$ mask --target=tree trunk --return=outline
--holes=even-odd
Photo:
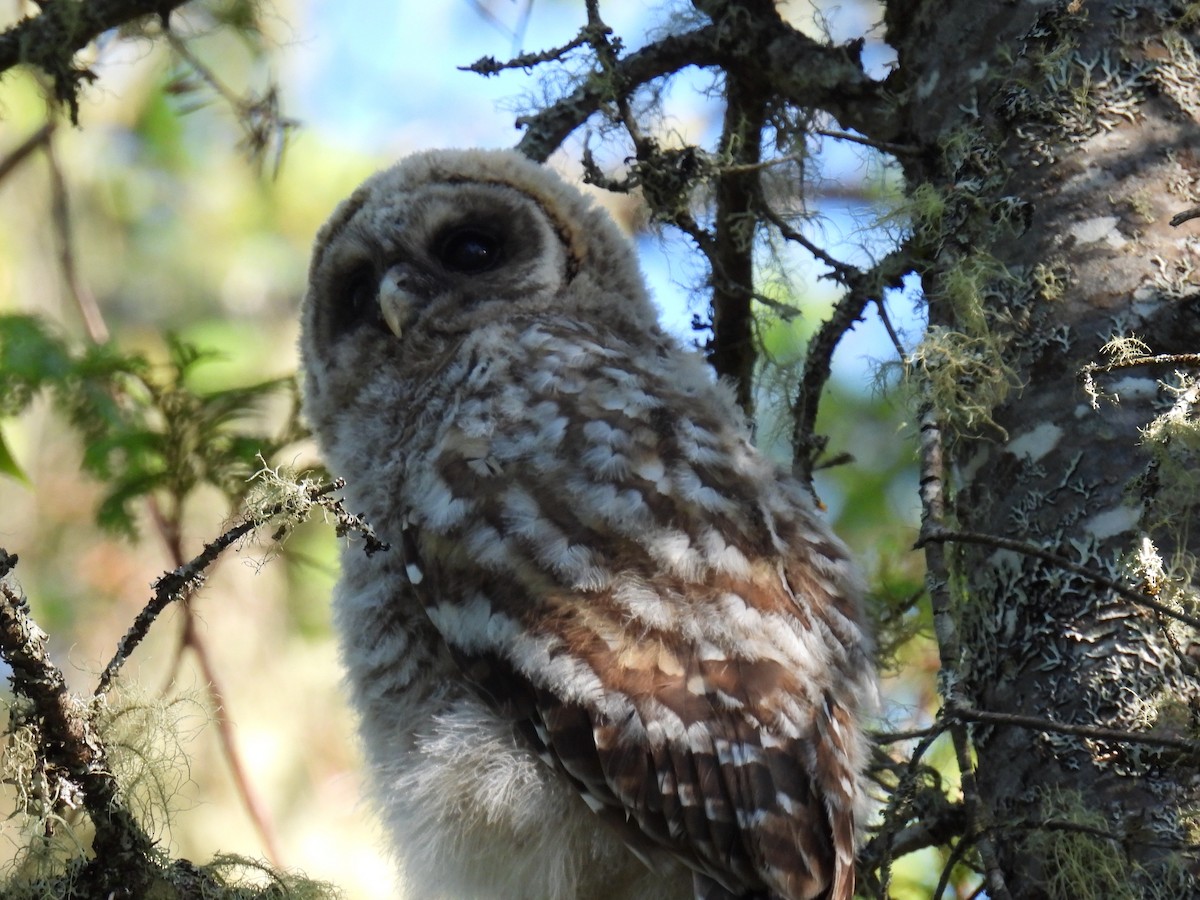
[[[890,2],[887,39],[899,50],[905,138],[921,150],[905,162],[916,225],[912,238],[929,300],[931,334],[920,354],[952,492],[947,520],[927,530],[948,558],[948,573],[931,566],[936,590],[950,584],[961,647],[956,672],[943,673],[961,718],[972,722],[983,835],[1011,897],[1197,896],[1195,846],[1196,754],[1187,749],[1200,704],[1191,628],[1172,619],[1171,612],[1194,613],[1197,480],[1195,394],[1186,378],[1189,359],[1155,363],[1129,357],[1195,353],[1200,346],[1200,218],[1170,225],[1171,218],[1200,202],[1200,91],[1195,4],[1186,23],[1182,3]],[[1117,362],[1122,367],[1093,374],[1101,399],[1093,405],[1080,376],[1089,365]],[[1001,722],[998,713],[1082,726],[1062,731]],[[1112,338],[1140,337],[1137,344],[1101,350]],[[1143,592],[1157,611],[1119,586]],[[1100,729],[1135,732],[1125,741]]]

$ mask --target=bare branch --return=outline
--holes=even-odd
[[[950,594],[949,572],[942,543],[924,540],[927,566],[927,581],[940,660],[939,689],[947,706],[952,708],[961,707],[959,662],[961,652],[955,612]],[[969,736],[963,722],[955,722],[950,729],[962,782],[963,802],[972,832],[976,834],[980,855],[984,864],[990,897],[1012,900],[992,840],[989,820],[981,800],[975,779]],[[932,404],[927,404],[920,415],[920,491],[922,503],[921,535],[944,532],[945,508],[945,471],[941,426]]]
[[[946,711],[950,717],[978,723],[1016,727],[1043,732],[1051,732],[1120,743],[1135,743],[1180,751],[1193,760],[1200,759],[1200,742],[1186,739],[1140,732],[1061,722],[1039,717],[988,711],[965,706],[957,706]]]
[[[1096,571],[1037,545],[1000,536],[971,532],[955,531],[939,528],[931,528],[920,536],[917,547],[925,547],[928,551],[928,544],[951,542],[980,545],[1009,550],[1040,559],[1085,578],[1098,586],[1113,591],[1129,601],[1200,630],[1200,619],[1164,605],[1147,594],[1106,576]]]
[[[869,140],[886,142],[895,137],[899,127],[882,83],[870,79],[863,71],[856,46],[834,47],[821,43],[790,27],[776,15],[765,16],[726,15],[718,22],[682,34],[670,35],[620,59],[616,68],[621,93],[627,96],[644,84],[689,67],[715,67],[771,83],[773,92],[782,100],[804,108],[822,108]],[[613,71],[597,71],[565,97],[539,112],[516,120],[527,131],[516,147],[533,160],[544,161],[575,130],[605,103],[614,101]]]

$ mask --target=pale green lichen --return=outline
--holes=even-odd
[[[1149,528],[1168,528],[1180,538],[1180,546],[1185,546],[1188,538],[1187,526],[1200,504],[1200,421],[1195,414],[1200,401],[1200,383],[1193,375],[1177,371],[1172,382],[1160,382],[1160,388],[1170,399],[1171,405],[1142,429],[1143,446],[1149,451],[1151,458],[1151,473],[1142,483],[1146,489],[1146,523]]]
[[[1050,900],[1169,900],[1194,895],[1195,882],[1180,856],[1165,857],[1146,864],[1132,861],[1126,851],[1126,842],[1152,841],[1160,842],[1169,838],[1145,823],[1135,833],[1119,830],[1112,820],[1089,804],[1090,798],[1080,791],[1062,788],[1038,788],[1032,793],[1037,805],[1036,819],[1029,823],[1032,830],[1022,842],[1022,849],[1041,863],[1044,876],[1043,889]]]
[[[931,326],[922,341],[909,356],[909,369],[919,371],[928,384],[931,398],[944,415],[948,426],[959,432],[972,431],[988,425],[1006,439],[1007,433],[992,419],[993,410],[1021,386],[1020,379],[1006,357],[1006,340],[994,334],[971,335],[941,326]]]
[[[262,863],[237,856],[219,855],[203,866],[167,857],[170,818],[189,775],[184,743],[208,720],[207,712],[189,696],[161,701],[137,695],[111,693],[92,708],[90,714],[105,749],[105,759],[120,788],[121,799],[162,849],[139,863],[149,885],[143,895],[156,900],[180,900],[201,897],[211,900],[245,900],[287,897],[296,900],[334,900],[341,895],[336,888],[295,873],[280,872]],[[82,797],[69,780],[47,769],[40,747],[39,726],[27,700],[9,702],[7,734],[0,760],[0,777],[16,792],[15,810],[0,826],[4,838],[22,849],[10,863],[0,869],[0,895],[7,900],[55,900],[86,896],[92,826],[83,810]]]
[[[1077,791],[1049,788],[1036,791],[1040,809],[1032,830],[1023,842],[1024,848],[1032,857],[1041,861],[1046,895],[1053,900],[1135,900],[1146,896],[1132,877],[1131,865],[1117,840],[1103,836],[1109,832],[1109,824],[1104,817],[1087,803],[1085,797]]]
[[[209,722],[209,713],[198,700],[186,695],[163,700],[126,691],[119,696],[109,695],[97,699],[94,721],[105,748],[108,765],[121,790],[125,803],[151,838],[163,838],[168,834],[172,809],[179,803],[180,792],[190,779],[189,759],[185,744]]]
[[[1049,263],[1039,263],[1034,266],[1031,273],[1031,278],[1037,298],[1045,302],[1055,302],[1061,299],[1066,292],[1068,286],[1070,273],[1069,267],[1063,261],[1053,261]]]

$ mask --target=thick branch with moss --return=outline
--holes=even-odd
[[[52,79],[56,99],[68,105],[73,123],[78,119],[78,91],[81,83],[93,80],[94,76],[87,68],[75,65],[75,55],[103,33],[150,16],[160,17],[164,22],[173,10],[183,5],[186,0],[90,0],[79,2],[43,2],[39,14],[21,20],[0,35],[0,74],[19,64],[31,65],[43,71]]]

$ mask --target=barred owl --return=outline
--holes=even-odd
[[[547,170],[511,152],[443,151],[416,155],[369,179],[338,208],[317,239],[303,315],[306,412],[332,471],[345,477],[348,504],[372,523],[389,548],[370,557],[348,547],[335,599],[335,619],[370,770],[369,791],[389,829],[409,896],[424,898],[852,898],[856,836],[864,808],[862,713],[875,691],[860,603],[861,585],[844,547],[818,518],[803,488],[757,453],[729,389],[658,325],[630,247],[606,214]]]

